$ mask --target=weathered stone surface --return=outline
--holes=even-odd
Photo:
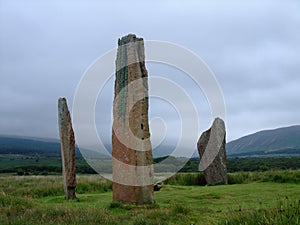
[[[198,151],[201,159],[201,165],[204,170],[205,179],[208,184],[224,183],[228,183],[227,175],[226,158],[226,151],[225,147],[226,143],[226,135],[225,124],[223,120],[219,118],[216,118],[213,123],[212,127],[203,133],[200,137],[197,144]]]
[[[144,57],[144,43],[142,38],[138,38],[134,35],[130,34],[118,40],[118,48],[116,64],[115,94],[113,112],[112,148],[113,164],[113,200],[128,203],[144,204],[153,202],[153,176],[152,153],[148,120],[148,74],[145,66]]]
[[[65,195],[67,199],[72,199],[76,198],[75,190],[76,188],[76,174],[75,151],[75,141],[70,114],[68,109],[67,102],[65,98],[59,98],[58,103],[58,119],[60,139],[61,145],[62,167],[63,179]]]

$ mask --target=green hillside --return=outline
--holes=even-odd
[[[60,143],[57,141],[50,141],[46,139],[44,140],[37,140],[29,138],[20,137],[0,136],[0,154],[53,154],[57,155],[60,154]]]
[[[255,133],[238,139],[234,141],[230,142],[226,145],[227,151],[229,156],[241,156],[278,155],[295,155],[300,154],[300,125],[296,126],[286,127],[272,130],[266,130]]]

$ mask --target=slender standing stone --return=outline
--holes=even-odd
[[[75,151],[75,142],[74,133],[72,128],[72,124],[69,110],[68,109],[67,102],[65,98],[59,98],[58,103],[58,119],[60,139],[61,145],[62,167],[63,178],[65,195],[67,199],[73,199],[77,197],[75,192],[76,186],[76,174]]]
[[[198,141],[197,146],[200,157],[204,162],[204,173],[205,179],[208,184],[224,183],[227,184],[228,182],[227,176],[226,157],[226,151],[225,147],[226,143],[226,137],[225,124],[223,120],[219,118],[216,118],[213,123],[212,127],[206,131],[202,133]]]
[[[145,66],[144,57],[144,43],[142,38],[137,38],[134,34],[130,34],[118,40],[118,47],[116,63],[115,95],[114,99],[113,116],[112,145],[113,167],[113,200],[128,203],[144,204],[153,202],[153,176],[152,153],[148,120],[148,74]]]

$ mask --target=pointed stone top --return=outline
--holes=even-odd
[[[66,98],[64,97],[60,98],[57,100],[60,102],[64,101],[62,102],[66,102]]]
[[[213,125],[211,126],[223,127],[225,130],[225,124],[223,120],[221,118],[217,117],[216,117],[213,122]]]
[[[143,41],[143,38],[139,38],[135,36],[137,35],[133,34],[128,34],[128,35],[121,37],[123,38],[118,39],[118,44],[119,46],[130,43],[130,42]]]
[[[58,99],[58,104],[59,112],[62,113],[63,113],[63,112],[66,107],[67,111],[68,109],[67,101],[65,97],[61,98]]]

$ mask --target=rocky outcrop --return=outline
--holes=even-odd
[[[200,137],[197,144],[198,151],[201,159],[201,166],[204,171],[205,179],[208,184],[212,184],[223,183],[227,184],[228,182],[227,176],[226,157],[226,151],[225,147],[226,143],[226,135],[225,124],[223,120],[219,118],[216,118],[213,123],[211,128],[203,133]]]
[[[60,139],[61,145],[62,167],[63,178],[64,188],[65,195],[67,199],[72,199],[76,198],[75,190],[76,188],[76,174],[75,151],[75,141],[70,114],[68,109],[67,102],[65,98],[59,98],[58,103],[58,119]]]
[[[158,191],[163,187],[163,183],[161,182],[159,182],[155,184],[154,187],[154,191]]]
[[[118,47],[116,63],[115,92],[113,111],[112,150],[113,162],[113,200],[128,203],[144,204],[153,202],[153,176],[152,153],[148,120],[148,74],[145,66],[144,43],[142,38],[137,38],[134,34],[130,34],[118,40]]]

